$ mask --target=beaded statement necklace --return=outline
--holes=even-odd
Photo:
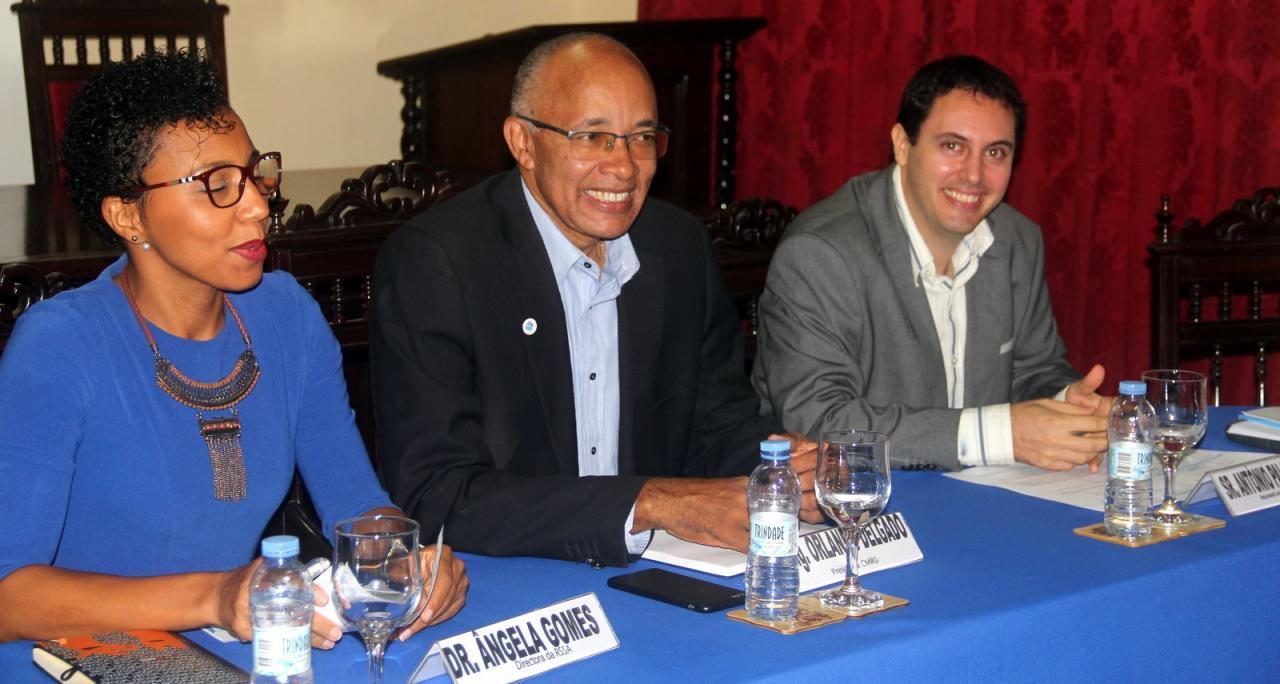
[[[240,443],[241,426],[236,405],[252,391],[260,376],[260,370],[246,329],[229,297],[224,292],[221,299],[237,325],[246,347],[229,373],[222,379],[211,383],[199,382],[189,378],[159,352],[157,344],[135,302],[127,272],[122,275],[122,288],[127,300],[147,339],[155,358],[156,384],[176,401],[197,411],[197,420],[201,434],[207,446],[213,473],[214,497],[221,501],[233,502],[242,500],[248,495],[243,453]],[[230,408],[230,414],[205,419],[205,411],[223,411]]]

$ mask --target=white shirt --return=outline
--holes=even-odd
[[[522,180],[524,194],[550,261],[564,311],[572,375],[579,477],[618,475],[618,440],[620,405],[617,310],[616,301],[623,287],[640,269],[639,261],[628,234],[605,242],[605,263],[603,269],[568,240],[534,198]],[[629,534],[634,521],[634,503],[623,530],[629,552],[639,555],[651,540],[651,531]]]
[[[1009,403],[966,408],[964,404],[964,384],[967,330],[966,285],[979,270],[982,255],[993,245],[994,237],[985,218],[961,241],[951,258],[953,277],[938,275],[932,254],[914,221],[907,206],[901,179],[901,166],[894,166],[893,177],[897,209],[911,245],[913,282],[925,292],[939,341],[945,374],[949,408],[962,409],[957,434],[957,455],[960,463],[966,466],[1014,463],[1010,407]]]

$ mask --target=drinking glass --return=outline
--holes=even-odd
[[[1204,374],[1187,370],[1163,369],[1144,371],[1140,377],[1146,383],[1148,400],[1154,409],[1157,420],[1154,430],[1154,451],[1163,466],[1164,480],[1164,497],[1162,502],[1153,512],[1153,522],[1166,528],[1176,528],[1188,524],[1192,518],[1182,510],[1175,498],[1175,483],[1176,469],[1181,459],[1203,436],[1207,427],[1207,380]]]
[[[883,607],[883,599],[880,594],[861,587],[858,571],[859,536],[864,525],[883,510],[890,496],[891,478],[889,459],[889,438],[883,434],[859,430],[846,430],[823,433],[820,437],[815,490],[820,507],[839,525],[846,544],[846,579],[842,586],[819,596],[825,607],[853,616],[869,613]]]
[[[357,625],[368,652],[369,684],[380,684],[382,680],[384,651],[392,631],[413,619],[421,595],[422,577],[419,565],[419,525],[411,519],[396,516],[378,515],[346,519],[337,524],[333,566],[333,583],[342,613],[347,620]]]

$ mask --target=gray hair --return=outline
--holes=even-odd
[[[531,115],[531,101],[537,89],[542,69],[548,60],[560,51],[578,42],[602,42],[629,56],[639,64],[639,60],[628,47],[616,39],[601,33],[591,32],[572,32],[552,38],[538,45],[529,52],[518,68],[513,85],[510,106],[510,114],[514,116],[518,114]]]

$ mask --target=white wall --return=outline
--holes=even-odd
[[[17,20],[16,16],[8,11],[0,21],[0,93],[4,94],[0,99],[0,184],[27,184],[33,182],[33,176],[28,119]]]
[[[636,20],[637,0],[219,0],[230,8],[225,24],[231,101],[260,147],[282,150],[291,169],[360,166],[398,158],[401,98],[398,83],[376,74],[376,62],[529,25]],[[32,183],[29,135],[16,16],[6,11],[0,18],[0,127],[0,184]]]

